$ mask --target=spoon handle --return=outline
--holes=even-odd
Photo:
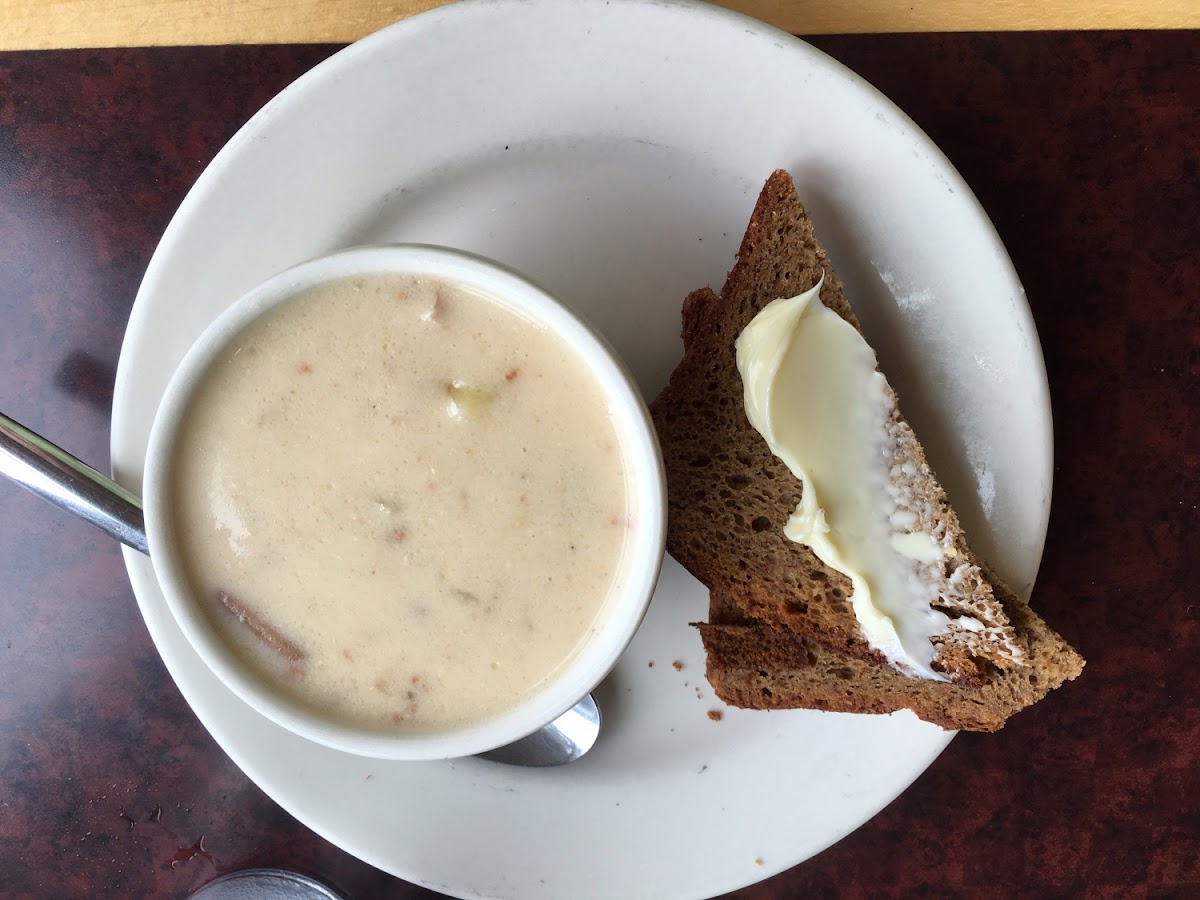
[[[143,553],[149,553],[140,500],[128,490],[47,440],[0,413],[0,474],[64,510],[96,526],[125,544]]]

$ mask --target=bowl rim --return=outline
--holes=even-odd
[[[469,756],[497,748],[538,730],[571,708],[610,672],[635,634],[650,604],[664,558],[666,534],[666,483],[661,451],[649,412],[634,379],[613,347],[586,319],[524,275],[494,260],[456,249],[426,244],[392,244],[356,247],[311,259],[275,274],[232,303],[197,337],[172,375],[152,424],[143,481],[143,502],[151,562],[169,608],[185,636],[209,668],[247,704],[282,727],[318,743],[361,756],[385,759],[422,760]],[[511,311],[541,324],[563,337],[600,383],[622,444],[626,470],[627,508],[639,524],[622,549],[622,565],[626,576],[618,592],[606,604],[603,628],[595,626],[583,647],[538,690],[514,708],[490,718],[445,731],[396,734],[336,721],[281,693],[252,672],[222,638],[195,601],[177,551],[170,507],[170,488],[175,440],[191,399],[206,372],[232,340],[261,315],[313,287],[355,277],[388,274],[436,276],[478,290]]]

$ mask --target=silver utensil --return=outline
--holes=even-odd
[[[602,724],[600,710],[593,696],[589,694],[568,711],[535,733],[512,743],[478,755],[479,758],[505,764],[527,767],[545,767],[565,764],[577,760],[589,751],[597,740]]]
[[[62,509],[94,525],[133,549],[149,555],[141,503],[138,497],[117,483],[39,435],[0,413],[0,474]],[[601,725],[600,711],[593,697],[589,694],[574,707],[535,733],[510,744],[479,755],[486,760],[526,767],[549,767],[573,762],[589,751],[598,737]]]
[[[66,511],[94,525],[123,543],[145,554],[149,553],[140,500],[128,490],[42,437],[0,413],[0,473],[37,495]]]
[[[345,900],[344,896],[328,886],[308,876],[287,870],[271,868],[256,868],[222,875],[207,883],[190,896],[188,900]]]

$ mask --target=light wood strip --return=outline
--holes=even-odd
[[[0,0],[0,49],[26,49],[262,43],[343,43],[352,41],[400,19],[440,4],[445,0]],[[1200,0],[724,0],[723,4],[798,34],[896,32],[1200,28]]]

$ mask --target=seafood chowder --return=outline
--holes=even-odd
[[[281,303],[240,333],[209,369],[188,406],[173,453],[170,488],[174,525],[186,577],[216,629],[244,663],[281,693],[337,720],[384,731],[435,731],[478,722],[515,708],[571,661],[601,622],[632,530],[621,444],[599,382],[564,339],[486,295],[442,279],[378,274],[325,284]]]

